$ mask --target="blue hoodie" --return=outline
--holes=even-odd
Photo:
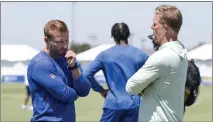
[[[104,90],[102,86],[99,85],[94,77],[95,74],[100,70],[102,70],[104,74],[106,81],[107,84],[109,88],[109,91],[106,97],[104,104],[104,108],[107,108],[115,110],[125,110],[135,108],[139,106],[140,104],[140,96],[136,95],[131,95],[127,93],[125,89],[127,81],[130,77],[142,67],[148,58],[148,55],[139,49],[129,45],[116,45],[100,53],[92,63],[85,69],[84,73],[86,77],[87,77],[91,84],[92,89],[97,92],[100,92]]]
[[[61,57],[55,60],[50,57],[46,52],[42,51],[34,57],[30,62],[29,67],[28,65],[27,75],[29,83],[29,87],[32,98],[32,102],[34,110],[33,115],[30,121],[51,121],[75,122],[76,120],[74,101],[77,101],[78,96],[82,97],[87,96],[90,90],[90,84],[86,77],[82,73],[75,81],[72,76],[72,72],[68,69],[67,64],[65,57]],[[77,61],[77,64],[81,71],[82,71],[80,64]]]

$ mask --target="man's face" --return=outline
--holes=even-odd
[[[56,56],[64,56],[66,53],[68,49],[69,39],[69,33],[68,31],[66,32],[61,33],[57,31],[54,31],[52,32],[53,38],[50,39],[52,40],[49,40],[47,44],[49,48],[50,51]]]
[[[151,27],[153,31],[153,42],[152,40],[155,50],[159,50],[158,49],[161,45],[165,37],[166,31],[164,26],[162,25],[164,24],[159,23],[160,20],[159,15],[155,15],[153,21],[152,27]]]

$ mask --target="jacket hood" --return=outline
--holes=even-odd
[[[178,41],[174,41],[168,42],[159,47],[159,50],[164,48],[167,47],[171,48],[171,49],[181,57],[185,59],[187,59],[187,50],[181,42],[177,40]]]

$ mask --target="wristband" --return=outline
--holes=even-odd
[[[77,63],[74,63],[76,64],[72,67],[68,67],[69,70],[73,70],[78,68]]]

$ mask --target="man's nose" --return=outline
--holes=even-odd
[[[151,27],[152,31],[154,28],[153,24]]]

